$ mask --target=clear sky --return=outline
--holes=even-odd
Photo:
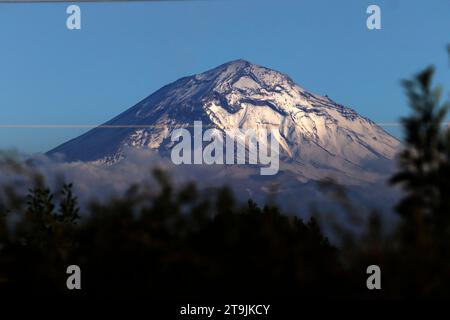
[[[337,102],[349,106],[377,122],[395,122],[408,111],[400,80],[409,77],[431,63],[438,68],[436,82],[444,85],[447,93],[450,88],[449,60],[445,48],[450,41],[450,0],[413,1],[409,0],[348,0],[342,1],[302,0],[237,0],[197,1],[80,4],[82,12],[82,29],[69,31],[66,27],[66,4],[0,4],[0,125],[55,124],[89,125],[102,123],[130,107],[162,86],[183,76],[202,72],[225,62],[240,58],[287,73],[300,85],[313,92],[328,95]],[[85,131],[86,129],[50,129],[0,128],[0,148],[15,148],[24,152],[43,152]],[[381,6],[382,30],[369,31],[366,27],[366,9],[370,3]],[[387,128],[397,135],[399,130]]]

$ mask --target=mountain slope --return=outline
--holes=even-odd
[[[344,183],[353,184],[376,181],[385,170],[385,165],[396,156],[399,142],[370,120],[359,115],[353,110],[338,104],[327,97],[323,97],[309,92],[297,85],[287,76],[279,72],[249,63],[243,60],[236,60],[200,74],[180,79],[160,89],[120,115],[104,124],[115,128],[96,128],[50,151],[50,155],[62,153],[67,161],[114,161],[123,157],[124,151],[127,147],[156,149],[163,155],[173,146],[169,135],[174,128],[191,127],[195,121],[202,121],[204,126],[213,127],[223,130],[235,128],[251,129],[276,129],[276,137],[280,144],[280,170],[288,172],[301,182],[320,179],[330,176]]]

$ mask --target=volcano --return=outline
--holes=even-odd
[[[311,93],[295,83],[290,77],[280,72],[241,60],[236,60],[199,74],[182,78],[163,87],[113,119],[94,129],[49,151],[48,155],[62,154],[66,161],[95,161],[107,163],[126,160],[126,148],[152,149],[164,155],[174,146],[169,136],[174,129],[191,127],[195,121],[202,121],[203,125],[221,130],[240,129],[257,129],[275,130],[280,149],[280,172],[299,182],[317,181],[329,176],[344,184],[355,185],[377,181],[388,174],[401,143],[372,121],[360,115],[354,110],[339,104],[328,97]]]

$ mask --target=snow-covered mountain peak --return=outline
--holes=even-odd
[[[49,153],[64,153],[69,160],[82,160],[117,159],[126,146],[155,149],[163,152],[171,149],[170,134],[174,128],[193,126],[194,121],[202,121],[204,126],[213,127],[223,130],[238,128],[249,129],[269,129],[275,131],[275,136],[280,144],[280,151],[285,170],[289,171],[303,181],[320,179],[327,176],[338,176],[347,182],[352,181],[373,181],[376,177],[372,165],[368,168],[367,163],[379,160],[393,160],[399,146],[399,142],[370,120],[326,97],[314,94],[295,84],[293,80],[283,73],[242,60],[235,60],[199,74],[182,78],[160,89],[120,115],[105,124],[109,126],[118,125],[117,129],[96,128],[77,138],[68,142],[53,150]]]
[[[240,59],[226,63],[204,73],[195,76],[195,79],[201,81],[210,81],[214,83],[216,90],[220,92],[223,89],[228,88],[227,85],[232,86],[237,89],[253,89],[270,88],[274,89],[279,85],[295,86],[295,83],[286,75],[277,71],[253,64],[248,61]]]

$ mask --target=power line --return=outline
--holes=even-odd
[[[135,129],[144,128],[166,128],[168,125],[154,125],[150,124],[134,125],[128,125],[124,124],[112,125],[78,124],[0,124],[0,129],[82,129],[103,128],[107,129],[120,128],[137,128]],[[384,123],[376,123],[376,125],[383,127],[399,127],[403,125],[399,122],[386,122]],[[450,126],[450,122],[445,122],[441,124],[444,126]],[[184,125],[183,128],[188,127],[194,127],[191,125]],[[277,126],[276,124],[272,126]]]
[[[0,3],[6,3],[10,4],[19,3],[99,3],[114,2],[118,3],[133,2],[176,2],[199,1],[203,1],[201,0],[0,0]],[[205,1],[207,0],[202,0]]]

